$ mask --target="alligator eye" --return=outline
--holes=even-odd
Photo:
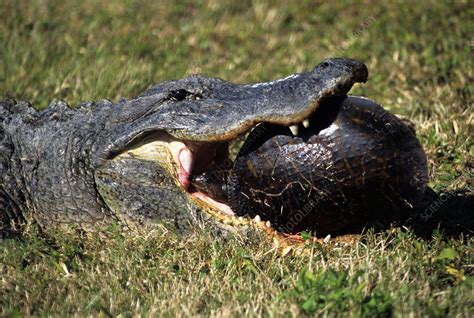
[[[188,95],[191,93],[183,89],[178,89],[180,90],[176,90],[170,91],[169,95],[170,99],[176,100],[177,101],[181,101],[185,99],[187,95]]]
[[[327,62],[323,62],[322,64],[321,62],[321,67],[325,68],[329,66],[329,63]]]
[[[177,90],[173,90],[169,92],[169,99],[175,101],[182,101],[186,99],[197,100],[198,100],[203,98],[202,94],[194,92],[191,92],[184,89],[179,89]]]

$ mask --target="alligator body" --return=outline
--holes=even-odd
[[[293,75],[281,80],[250,85],[233,84],[219,79],[195,76],[156,85],[138,97],[113,103],[107,100],[82,103],[73,108],[62,102],[53,102],[46,110],[36,111],[28,103],[11,100],[0,102],[0,227],[32,220],[45,227],[72,223],[84,228],[115,222],[125,227],[139,227],[150,222],[166,222],[183,231],[199,224],[225,232],[231,228],[215,218],[215,213],[229,214],[256,213],[264,208],[266,216],[280,224],[306,203],[299,199],[288,202],[286,211],[281,211],[282,201],[271,201],[270,208],[254,202],[263,198],[249,196],[249,189],[265,190],[263,184],[249,178],[248,169],[241,162],[254,161],[265,177],[261,180],[276,190],[299,178],[294,176],[278,179],[272,178],[271,165],[259,164],[250,152],[242,152],[228,171],[237,182],[227,189],[224,200],[199,189],[198,183],[190,183],[190,176],[198,176],[228,161],[228,144],[261,123],[283,129],[303,123],[316,125],[302,134],[308,144],[316,144],[321,128],[317,126],[320,121],[345,125],[346,121],[357,121],[357,125],[349,125],[337,134],[347,134],[342,145],[347,152],[338,154],[339,160],[362,160],[358,166],[341,164],[334,167],[329,181],[323,174],[317,182],[328,182],[360,196],[369,189],[342,176],[355,166],[350,175],[362,174],[367,181],[385,182],[394,177],[401,178],[396,187],[415,182],[401,197],[398,192],[394,205],[402,201],[415,204],[426,181],[426,163],[419,145],[413,141],[413,148],[404,147],[398,139],[416,140],[413,134],[381,109],[359,117],[352,115],[365,107],[352,103],[343,104],[341,113],[337,111],[353,84],[366,81],[368,74],[364,64],[350,59],[327,59],[310,72]],[[308,153],[299,149],[298,156],[314,156],[302,166],[303,171],[318,171],[317,159],[323,152]],[[390,170],[394,162],[408,157],[411,152],[416,169]],[[385,134],[383,138],[380,129],[370,130],[373,125],[382,126],[396,122],[396,134]],[[327,114],[320,113],[321,105],[332,106],[341,116],[328,119]],[[277,133],[251,144],[253,150],[275,140]],[[347,214],[338,215],[342,210],[326,212],[325,220],[346,218]],[[283,219],[269,212],[272,208],[289,215]],[[320,222],[320,217],[303,220],[308,224]],[[371,144],[382,143],[376,146],[358,147],[364,143]],[[267,151],[268,155],[282,156],[282,153]],[[366,149],[370,158],[364,161],[363,156]],[[326,156],[337,149],[328,147]],[[357,148],[351,149],[351,141],[356,141]],[[350,213],[360,213],[362,205]],[[331,143],[331,136],[321,144]],[[307,177],[309,173],[303,172],[300,177]],[[387,190],[381,194],[392,195]],[[232,202],[228,201],[229,195],[233,196]],[[385,172],[387,177],[379,178]]]

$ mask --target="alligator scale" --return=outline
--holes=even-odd
[[[413,131],[405,123],[370,100],[347,95],[353,84],[367,81],[367,68],[360,62],[348,59],[326,59],[310,72],[292,75],[277,81],[247,85],[233,84],[220,79],[197,76],[161,83],[135,98],[114,103],[107,100],[82,103],[73,108],[62,102],[53,102],[45,111],[36,111],[28,103],[11,100],[0,102],[0,220],[2,228],[32,220],[42,226],[74,224],[84,228],[115,222],[127,227],[135,227],[150,223],[165,222],[182,231],[197,225],[204,225],[221,233],[231,231],[235,228],[221,219],[260,215],[281,233],[292,233],[309,230],[319,233],[342,233],[369,223],[387,223],[408,218],[422,199],[427,180],[426,159]],[[248,133],[247,137],[235,159],[229,160],[229,144]]]

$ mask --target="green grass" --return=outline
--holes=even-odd
[[[389,314],[466,315],[473,305],[472,294],[474,280],[471,275],[473,258],[472,243],[464,239],[444,240],[439,234],[429,241],[423,241],[409,233],[396,229],[380,234],[367,234],[357,246],[330,248],[318,245],[312,247],[312,255],[282,256],[265,241],[245,245],[241,241],[220,242],[201,230],[184,239],[169,232],[157,230],[146,236],[124,236],[113,229],[100,236],[82,237],[52,232],[54,239],[46,239],[30,233],[23,242],[8,241],[3,243],[0,258],[2,297],[0,301],[3,314],[57,315],[61,313],[85,315],[100,313],[105,316],[122,314],[129,316],[138,314],[187,315],[191,314],[290,315],[350,312],[354,315],[371,316],[375,314]]]
[[[367,1],[362,4],[331,2],[248,1],[146,2],[124,1],[0,1],[0,98],[12,97],[30,101],[40,110],[53,100],[63,99],[73,105],[81,101],[108,98],[113,100],[136,95],[155,83],[195,73],[202,73],[238,82],[269,80],[311,68],[325,57],[337,55],[360,59],[368,65],[370,75],[368,83],[354,88],[352,92],[374,99],[389,109],[412,119],[429,160],[431,186],[438,191],[463,189],[472,194],[474,146],[472,142],[473,107],[472,103],[473,51],[472,25],[474,10],[468,1],[432,1],[389,4]],[[158,314],[172,316],[177,314],[298,316],[302,314],[339,315],[344,311],[363,316],[390,315],[467,316],[474,311],[473,290],[473,239],[465,237],[448,238],[436,232],[429,238],[420,238],[407,229],[393,229],[384,233],[364,235],[360,244],[332,249],[317,245],[310,248],[312,255],[283,257],[273,250],[269,242],[243,243],[236,239],[222,243],[201,230],[183,239],[159,228],[147,236],[125,235],[111,229],[100,235],[80,237],[77,233],[57,232],[38,235],[34,229],[26,233],[24,241],[0,241],[0,316],[47,315],[113,315]]]

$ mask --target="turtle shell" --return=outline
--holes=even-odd
[[[321,235],[358,230],[369,223],[383,225],[408,219],[422,200],[428,177],[426,156],[412,129],[395,116],[374,102],[361,97],[346,96],[329,98],[311,117],[308,129],[300,125],[298,136],[293,135],[288,127],[264,123],[256,127],[249,135],[237,156],[227,181],[228,204],[239,215],[261,216],[282,232],[293,233],[308,230]]]

